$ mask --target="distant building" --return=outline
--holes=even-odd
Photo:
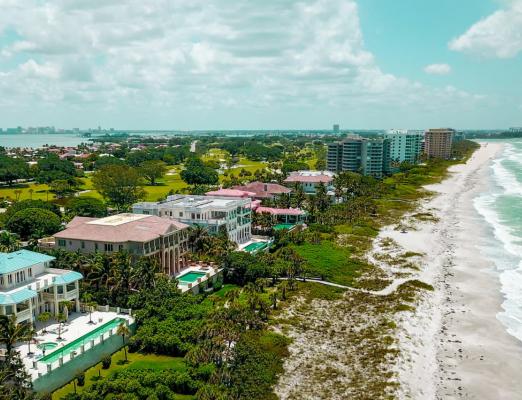
[[[522,133],[522,127],[513,127],[509,128],[509,131],[515,133]]]
[[[45,312],[58,313],[58,303],[65,300],[74,302],[76,311],[79,311],[79,282],[82,278],[81,274],[74,271],[51,268],[51,263],[55,258],[45,254],[24,250],[8,253],[0,253],[0,315],[10,316],[14,315],[18,323],[33,323],[37,315]]]
[[[390,140],[390,158],[392,162],[400,163],[405,161],[414,164],[418,162],[422,151],[422,145],[424,138],[424,133],[421,131],[395,130],[389,130],[384,134],[384,138]]]
[[[333,133],[337,134],[338,133],[340,132],[340,128],[339,124],[334,124],[333,127]]]
[[[142,202],[133,205],[133,212],[139,214],[147,214],[178,221],[190,225],[197,225],[205,227],[211,234],[217,234],[223,230],[227,233],[230,240],[238,244],[245,243],[251,239],[251,202],[250,198],[214,196],[176,195],[168,196],[166,200],[157,202]]]
[[[161,218],[157,216],[125,213],[97,219],[98,218],[76,217],[70,221],[65,230],[59,232],[54,235],[54,248],[83,253],[112,253],[120,251],[127,251],[132,257],[156,257],[163,272],[169,275],[175,275],[185,268],[187,260],[186,256],[188,249],[188,226],[177,221]]]
[[[334,188],[333,183],[334,173],[327,171],[294,171],[285,179],[284,183],[288,185],[300,184],[306,194],[316,194],[317,189],[321,183],[325,185],[328,194],[333,195]]]
[[[455,134],[455,130],[447,128],[441,128],[439,129],[430,129],[425,132],[425,153],[428,158],[434,158],[449,159],[451,158],[451,154],[453,138]]]
[[[390,139],[382,138],[371,139],[358,136],[352,136],[340,142],[336,142],[328,144],[327,164],[327,170],[338,173],[345,171],[350,171],[377,178],[381,178],[386,174],[390,172]]]

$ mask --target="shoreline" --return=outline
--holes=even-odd
[[[432,399],[522,399],[522,383],[519,371],[522,364],[522,343],[508,333],[506,328],[496,316],[502,311],[503,296],[500,289],[499,276],[492,261],[479,251],[485,240],[485,223],[474,207],[473,199],[488,188],[491,161],[502,148],[500,143],[483,143],[466,164],[453,165],[449,170],[451,175],[439,184],[427,186],[435,195],[422,202],[415,212],[430,212],[438,219],[432,222],[414,222],[414,230],[402,233],[389,226],[382,229],[378,238],[391,238],[405,251],[423,253],[419,259],[421,268],[416,278],[433,286],[435,291],[422,293],[415,312],[398,314],[398,332],[400,355],[395,369],[400,385],[398,398]]]

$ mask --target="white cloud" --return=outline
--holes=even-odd
[[[301,110],[305,107],[338,107],[349,110],[364,104],[400,107],[431,103],[438,95],[448,106],[468,96],[467,100],[476,100],[473,94],[429,88],[415,82],[382,71],[372,53],[365,49],[356,0],[266,0],[261,2],[218,0],[129,0],[55,1],[27,0],[23,5],[13,0],[0,0],[0,53],[10,67],[1,68],[0,91],[7,94],[13,107],[38,107],[44,102],[56,108],[81,107],[84,103],[97,104],[99,111],[106,108],[129,114],[128,110],[170,110],[235,108],[272,111],[292,108]],[[1,32],[6,29],[16,32],[16,37],[10,41],[1,41]],[[14,60],[24,60],[17,67]]]
[[[522,0],[509,0],[506,8],[501,9],[474,24],[462,35],[452,40],[449,44],[449,48],[455,51],[470,53],[488,57],[507,58],[513,58],[522,51]]]
[[[427,74],[436,75],[446,75],[450,73],[451,71],[451,66],[447,64],[430,64],[425,67],[424,70]]]

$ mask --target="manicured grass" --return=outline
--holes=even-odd
[[[46,191],[50,188],[45,184],[38,184],[31,182],[19,184],[8,187],[0,187],[0,199],[4,199],[13,201],[17,199],[22,200],[30,199],[39,200],[50,200],[54,198],[53,194]],[[21,191],[18,198],[17,190],[19,190]],[[29,191],[32,189],[32,193]]]
[[[355,279],[360,275],[366,264],[351,258],[351,253],[347,248],[341,247],[330,241],[323,241],[319,244],[306,243],[301,245],[294,245],[293,247],[300,256],[304,258],[310,269],[310,275],[321,277],[332,282],[344,285],[352,285]]]
[[[239,286],[234,284],[224,284],[221,289],[212,295],[220,298],[224,298],[226,294],[230,291],[234,289],[239,288]]]
[[[126,368],[139,369],[174,369],[180,371],[186,371],[186,366],[183,358],[177,357],[163,356],[151,354],[128,353],[128,364],[122,364],[125,358],[123,349],[112,355],[112,360],[111,367],[106,370],[102,369],[101,363],[99,363],[85,372],[85,386],[81,387],[76,384],[76,389],[78,393],[83,391],[94,383],[93,377],[96,379],[99,375],[103,378],[115,372]],[[72,382],[55,391],[52,396],[52,400],[58,400],[67,394],[74,392],[74,384]],[[179,399],[191,399],[194,397],[180,395]]]

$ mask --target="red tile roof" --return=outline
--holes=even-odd
[[[252,192],[235,189],[220,189],[216,191],[211,191],[206,193],[207,196],[216,196],[235,197],[242,197],[240,198],[254,197],[255,193]]]
[[[287,194],[291,192],[291,189],[281,185],[272,183],[254,182],[241,186],[234,186],[233,189],[242,190],[252,192],[254,192],[256,198],[270,198],[280,194]]]
[[[99,219],[82,217],[76,217],[68,224],[66,229],[55,234],[55,238],[117,243],[130,242],[147,242],[158,238],[174,231],[187,228],[188,225],[175,221],[150,215],[130,214],[121,214]]]

